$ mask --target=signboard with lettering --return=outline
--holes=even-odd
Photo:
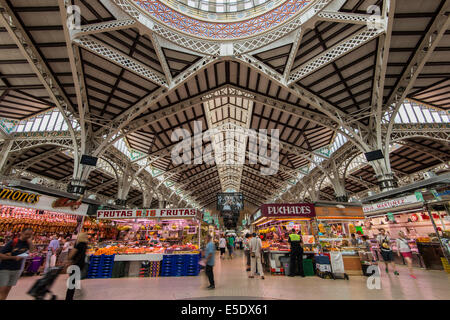
[[[364,213],[370,213],[386,209],[389,209],[399,207],[405,205],[417,203],[424,201],[418,198],[421,198],[414,194],[414,195],[407,196],[390,200],[385,201],[367,205],[363,206],[363,209]]]
[[[179,219],[190,218],[198,218],[198,209],[185,208],[183,209],[144,209],[122,210],[101,210],[97,211],[97,219],[135,219],[158,218],[175,218]]]
[[[46,211],[71,214],[80,215],[86,215],[88,210],[88,205],[82,203],[82,199],[76,200],[72,200],[65,198],[57,198],[38,194],[31,192],[4,187],[0,189],[0,205],[16,207],[20,207]]]
[[[15,202],[19,202],[23,203],[34,204],[38,203],[41,196],[37,194],[32,193],[8,188],[2,188],[0,191],[0,199],[3,200],[9,200]]]
[[[363,208],[361,207],[346,207],[342,208],[334,207],[328,207],[316,206],[315,209],[315,213],[316,211],[317,218],[324,219],[328,218],[328,219],[332,218],[334,219],[355,218],[364,219],[364,215]]]
[[[393,213],[389,212],[387,215],[389,220],[391,221],[395,221],[395,218]]]
[[[300,204],[265,204],[261,206],[261,212],[262,216],[272,218],[287,218],[285,217],[294,218],[292,217],[299,218],[312,218],[316,216],[314,204],[305,203]]]

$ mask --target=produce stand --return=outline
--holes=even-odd
[[[33,239],[35,250],[24,260],[22,276],[39,274],[43,269],[48,246],[51,236],[57,234],[63,237],[73,234],[81,224],[87,213],[88,206],[82,203],[82,199],[76,200],[71,200],[63,198],[56,198],[27,191],[14,189],[7,187],[0,186],[0,239],[0,248],[20,232],[26,228],[31,228],[34,234]]]
[[[252,224],[252,228],[264,236],[263,245],[263,265],[266,271],[275,274],[286,274],[286,266],[282,264],[282,260],[289,261],[283,257],[290,258],[290,251],[288,245],[288,235],[290,230],[294,228],[297,232],[301,231],[302,235],[304,251],[304,258],[311,259],[317,251],[313,221],[315,215],[314,210],[314,206],[310,204],[266,204],[261,207],[261,214]]]
[[[107,220],[114,222],[120,232],[118,236],[119,240],[111,240],[98,243],[88,251],[91,256],[114,256],[111,277],[139,277],[176,276],[196,276],[199,272],[198,264],[200,257],[199,246],[202,232],[200,216],[198,211],[194,209],[159,209],[151,210],[138,209],[132,210],[98,211],[96,216],[100,221]],[[192,244],[191,241],[195,241],[197,245]]]
[[[318,237],[322,252],[330,254],[331,265],[333,274],[340,274],[344,279],[348,275],[363,275],[362,261],[359,252],[362,250],[356,246],[351,246],[351,234],[362,233],[362,227],[364,220],[364,214],[361,206],[347,203],[317,202],[315,204],[316,218],[318,230]],[[333,267],[333,261],[335,264]]]

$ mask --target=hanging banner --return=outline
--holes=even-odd
[[[407,196],[390,200],[363,206],[363,209],[364,213],[369,213],[374,212],[385,209],[389,209],[402,206],[416,203],[424,201],[422,200],[424,199],[415,194],[413,195]]]
[[[261,206],[261,210],[262,216],[272,218],[283,218],[287,217],[306,218],[311,218],[316,216],[314,204],[305,203],[300,204],[265,204]]]
[[[315,208],[316,214],[318,219],[324,219],[329,218],[338,219],[343,218],[341,219],[350,218],[355,218],[364,219],[364,215],[362,207],[347,207],[343,208],[333,207],[328,207],[316,206]]]
[[[144,209],[122,210],[101,210],[97,211],[97,219],[127,219],[150,218],[176,218],[180,219],[187,218],[198,218],[198,209],[185,208],[183,209]]]
[[[65,198],[57,198],[26,191],[13,189],[5,187],[0,189],[0,205],[7,206],[29,208],[33,209],[60,213],[64,213],[78,215],[86,215],[88,210],[88,205],[82,203],[81,199],[79,200],[73,200]]]

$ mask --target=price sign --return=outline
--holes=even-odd
[[[389,213],[387,214],[389,221],[395,221],[395,218],[393,213]]]

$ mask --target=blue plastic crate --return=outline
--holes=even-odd
[[[88,271],[88,278],[112,278],[112,274],[114,263],[114,255],[103,255],[99,256],[91,256]]]
[[[331,264],[330,259],[328,256],[324,255],[318,255],[314,256],[315,263],[320,264]]]

